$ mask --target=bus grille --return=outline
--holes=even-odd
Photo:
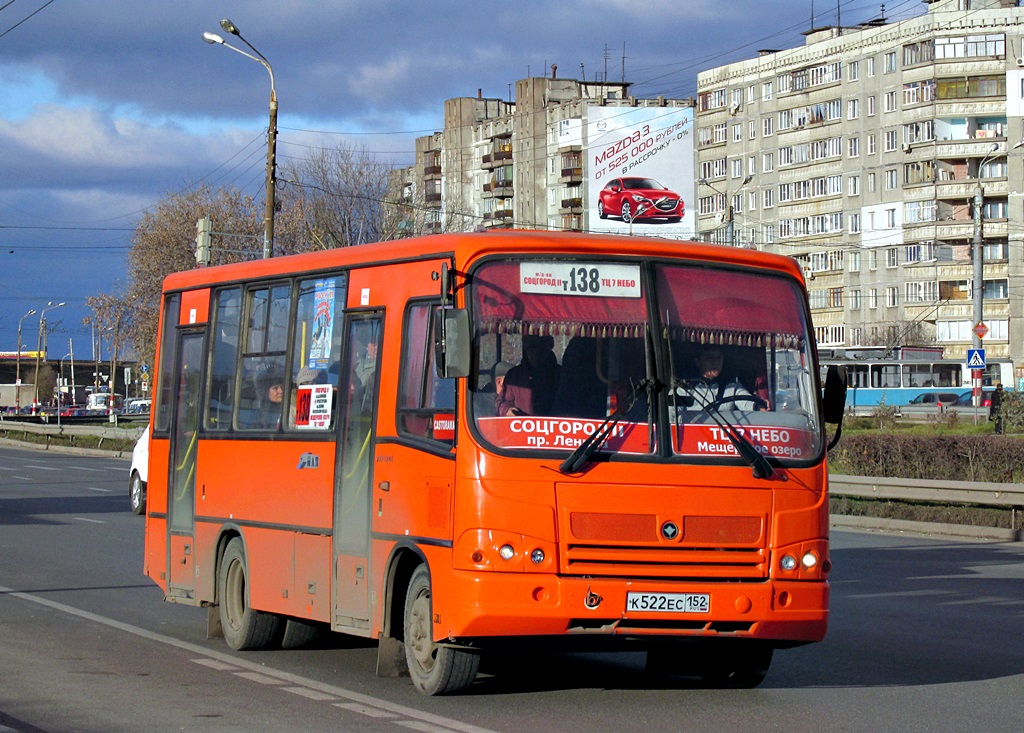
[[[562,571],[567,574],[582,576],[618,576],[687,579],[762,579],[768,576],[767,552],[764,546],[764,517],[734,517],[688,516],[679,519],[680,536],[669,541],[660,535],[662,522],[656,515],[572,512],[569,516],[569,531],[561,546]]]

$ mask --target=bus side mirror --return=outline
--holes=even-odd
[[[828,367],[826,375],[822,405],[824,422],[838,424],[842,423],[846,403],[847,381],[846,367],[839,365],[833,365]]]
[[[465,309],[442,308],[437,310],[434,322],[434,345],[435,367],[438,376],[442,378],[450,378],[465,377],[469,375],[471,364],[469,314]]]

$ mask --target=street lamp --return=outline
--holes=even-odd
[[[254,52],[255,56],[225,42],[221,36],[206,31],[201,36],[206,43],[222,45],[261,64],[269,72],[271,88],[270,92],[268,137],[266,175],[266,201],[264,227],[264,259],[273,257],[274,223],[276,200],[276,148],[278,107],[273,70],[268,60],[242,36],[236,26],[228,19],[222,19],[220,24],[224,31],[237,37]]]
[[[728,246],[735,247],[734,208],[732,201],[728,194],[723,192],[715,187],[705,178],[700,178],[699,183],[708,187],[726,199],[727,206],[726,217],[726,238]],[[750,182],[754,176],[748,174],[743,180],[738,190]]]
[[[40,315],[35,368],[33,407],[38,404],[39,392],[38,388],[40,359],[42,348],[45,325],[45,315],[46,311],[52,309],[65,306],[65,302],[55,303],[49,301],[46,306],[41,310]]]
[[[21,387],[20,366],[22,346],[22,324],[25,318],[38,312],[34,309],[30,309],[25,315],[23,315],[19,321],[17,336],[16,378],[16,412],[20,413],[20,401]]]

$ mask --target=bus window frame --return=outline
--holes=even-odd
[[[441,297],[433,296],[414,297],[407,300],[403,309],[401,349],[398,364],[399,374],[395,406],[395,427],[398,441],[431,453],[454,459],[457,446],[457,428],[453,440],[441,440],[412,432],[404,428],[403,416],[413,414],[429,419],[441,412],[429,406],[429,397],[425,393],[432,381],[444,379],[436,374],[433,333],[438,312],[445,307]],[[407,366],[412,347],[413,330],[410,326],[414,309],[423,307],[427,309],[426,329],[423,333],[423,353],[422,364],[418,370],[421,380],[418,385],[419,401],[423,406],[415,408],[403,408],[402,399],[407,393],[410,371]],[[459,378],[451,378],[454,389],[454,404],[449,412],[453,415],[457,426],[461,407]]]

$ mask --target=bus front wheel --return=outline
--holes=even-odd
[[[218,573],[218,594],[220,618],[224,637],[229,647],[235,650],[252,650],[267,647],[278,630],[280,620],[276,615],[254,610],[249,606],[248,573],[243,544],[239,537],[230,541],[225,550]]]
[[[479,654],[436,644],[433,639],[431,591],[429,571],[425,565],[420,565],[414,572],[409,583],[404,612],[404,642],[407,665],[414,685],[422,692],[428,695],[441,695],[457,693],[468,687],[476,677],[480,662]]]

